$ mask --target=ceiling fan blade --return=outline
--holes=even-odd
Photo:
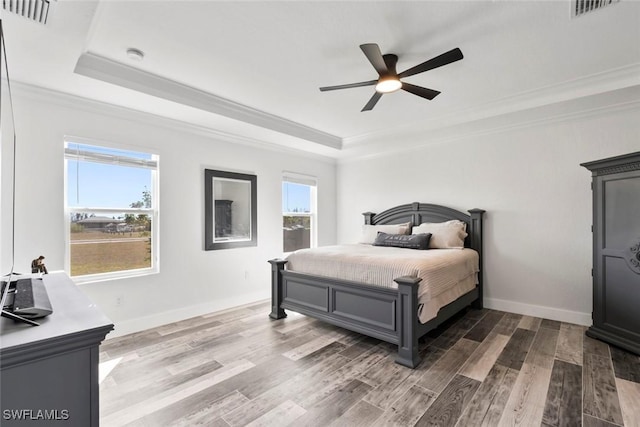
[[[383,94],[378,92],[375,92],[363,109],[362,108],[361,112],[372,110],[376,104]]]
[[[375,85],[377,82],[377,80],[373,80],[369,81],[361,82],[356,83],[340,85],[324,87],[319,87],[320,91],[328,91],[335,90],[352,88],[359,87]]]
[[[388,75],[388,69],[382,54],[378,45],[373,43],[359,45],[362,51],[378,73],[380,75]]]
[[[434,90],[414,85],[408,83],[402,82],[402,89],[415,95],[431,100],[441,93],[441,92]]]
[[[411,68],[404,71],[398,74],[398,77],[401,78],[410,76],[443,66],[456,61],[463,59],[463,54],[459,48],[455,48],[438,56],[431,59]]]

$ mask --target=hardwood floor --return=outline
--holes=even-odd
[[[583,326],[489,310],[469,310],[427,336],[421,344],[422,363],[414,371],[394,363],[395,346],[289,312],[289,318],[273,321],[268,318],[269,303],[263,303],[199,317],[106,341],[101,347],[101,375],[107,374],[100,386],[101,426],[188,426],[199,425],[229,427],[246,426],[494,426],[511,425],[534,426],[640,426],[640,357],[585,336]]]

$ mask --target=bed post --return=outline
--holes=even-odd
[[[364,216],[365,221],[365,225],[370,224],[372,224],[372,219],[375,214],[371,212],[366,212],[361,214]]]
[[[284,310],[280,307],[283,299],[283,281],[282,272],[287,261],[282,259],[274,259],[267,261],[271,264],[272,270],[272,309],[269,317],[273,319],[281,319],[287,316]]]
[[[470,305],[476,309],[483,309],[483,278],[484,274],[483,255],[482,251],[483,247],[482,223],[485,210],[479,209],[472,209],[468,211],[471,215],[470,228],[470,247],[478,252],[479,256],[479,266],[480,272],[478,276],[478,289],[479,293],[478,298]]]
[[[398,330],[398,355],[395,362],[410,368],[415,368],[420,362],[420,358],[418,352],[418,299],[417,294],[419,283],[422,279],[415,277],[405,276],[393,280],[398,284],[398,300],[396,308],[396,322]]]

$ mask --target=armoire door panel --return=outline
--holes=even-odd
[[[604,179],[603,186],[604,204],[603,202],[604,214],[604,248],[615,249],[622,249],[631,243],[631,240],[640,237],[640,177],[633,178],[629,177],[617,179]]]
[[[604,324],[621,327],[640,336],[640,316],[638,312],[640,309],[640,275],[628,268],[627,264],[623,258],[613,257],[604,257],[604,281],[603,285],[604,301]]]

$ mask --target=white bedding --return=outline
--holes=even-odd
[[[288,270],[390,288],[398,288],[393,279],[403,276],[412,276],[422,278],[418,291],[418,298],[421,305],[418,315],[422,324],[435,317],[439,309],[475,287],[479,270],[479,257],[477,252],[471,249],[441,249],[419,250],[358,244],[349,244],[299,250],[289,255],[287,266]]]

